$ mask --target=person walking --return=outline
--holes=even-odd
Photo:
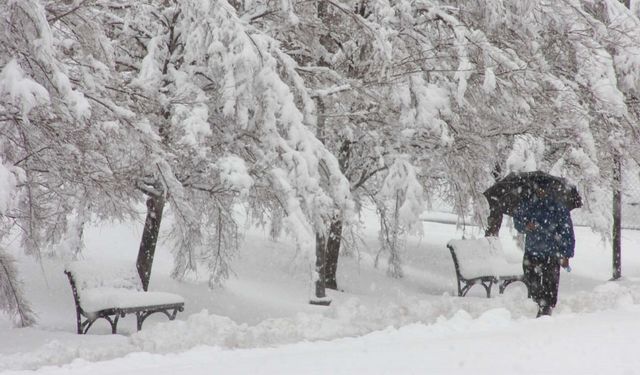
[[[512,215],[516,230],[525,234],[525,248],[523,262],[524,279],[531,297],[539,306],[537,317],[550,315],[557,302],[560,273],[560,267],[569,269],[569,258],[574,257],[575,238],[569,209],[562,203],[549,196],[543,187],[537,185],[531,199],[523,200]]]

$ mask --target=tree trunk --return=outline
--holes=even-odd
[[[612,279],[615,280],[621,278],[621,162],[619,154],[614,155],[613,175],[612,188],[613,192],[612,213],[613,217],[612,234],[612,250],[613,260],[612,268],[613,274]]]
[[[316,266],[315,289],[315,297],[311,299],[310,304],[319,305],[329,305],[332,301],[327,298],[325,289],[326,265],[326,241],[324,236],[320,233],[316,233],[316,261],[315,268]]]
[[[334,217],[330,223],[329,236],[327,240],[326,259],[326,263],[325,267],[326,271],[326,276],[325,283],[327,288],[338,290],[336,275],[341,244],[343,225],[342,221],[340,217]],[[342,173],[346,174],[349,164],[351,145],[351,140],[344,140],[342,143],[338,153],[338,161]]]
[[[326,255],[325,248],[325,241],[324,237],[320,234],[316,232],[316,270],[317,276],[315,285],[316,287],[316,298],[322,298],[326,297],[325,288],[325,273],[326,269],[325,264],[325,259]]]
[[[612,229],[612,281],[621,278],[621,215],[622,211],[621,192],[622,170],[622,163],[620,153],[614,149],[613,162],[612,198],[612,214],[613,218]],[[631,0],[620,0],[629,10],[631,5]]]
[[[333,219],[330,225],[326,248],[325,278],[325,287],[331,289],[336,290],[338,289],[336,275],[340,248],[341,244],[342,228],[342,220],[338,219]]]
[[[137,259],[136,266],[144,291],[147,291],[149,283],[152,267],[163,211],[165,203],[164,197],[160,196],[150,196],[147,200],[147,213],[143,232]]]

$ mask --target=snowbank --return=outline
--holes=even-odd
[[[273,347],[300,342],[311,342],[364,335],[374,332],[414,325],[427,325],[432,332],[443,335],[461,332],[491,330],[498,327],[508,327],[531,319],[535,314],[536,306],[524,297],[522,289],[515,289],[496,298],[461,298],[449,296],[425,298],[405,297],[402,303],[383,303],[373,306],[353,297],[339,301],[321,313],[301,313],[289,318],[268,319],[255,325],[238,323],[227,317],[211,314],[205,310],[190,316],[185,320],[159,323],[128,337],[118,335],[108,336],[109,340],[98,345],[92,344],[90,340],[103,340],[104,336],[83,336],[84,340],[52,341],[31,352],[0,356],[0,370],[36,369],[43,366],[64,364],[80,359],[88,361],[108,360],[136,352],[164,353],[183,352],[203,345],[225,349]],[[598,286],[592,292],[582,292],[563,298],[555,316],[581,314],[614,309],[627,309],[640,303],[640,285],[632,281],[621,283],[608,283]]]

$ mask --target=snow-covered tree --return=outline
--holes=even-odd
[[[57,246],[72,257],[80,249],[83,222],[90,218],[89,211],[109,216],[126,211],[128,194],[122,192],[127,185],[117,175],[130,163],[120,164],[121,156],[109,143],[121,113],[109,98],[108,89],[111,75],[101,56],[95,54],[100,45],[92,36],[100,35],[100,31],[82,33],[97,27],[84,21],[79,24],[74,23],[71,4],[57,6],[53,3],[30,0],[5,2],[0,5],[0,125],[2,135],[0,142],[0,153],[5,173],[14,177],[4,180],[2,220],[4,235],[13,228],[21,231],[22,245],[26,252],[39,259]],[[4,276],[16,273],[7,271]]]
[[[138,185],[148,197],[147,227],[153,228],[149,236],[155,241],[165,200],[169,203],[174,221],[176,276],[196,268],[199,261],[208,264],[212,285],[227,277],[231,257],[237,244],[238,230],[232,211],[237,203],[252,202],[255,210],[276,206],[284,213],[283,220],[302,245],[336,208],[349,206],[349,189],[335,158],[318,140],[310,128],[314,123],[313,102],[307,92],[301,89],[296,62],[283,52],[278,42],[240,19],[234,8],[224,1],[193,1],[162,1],[132,2],[118,11],[105,10],[101,15],[104,24],[115,25],[108,35],[121,47],[116,53],[116,66],[128,89],[136,91],[131,103],[140,120],[148,123],[148,130],[158,141],[158,148],[151,150],[145,172],[138,177]],[[140,254],[148,266],[140,272],[148,276],[154,245],[143,238]]]
[[[351,231],[357,224],[350,212],[366,200],[375,203],[381,218],[381,250],[389,253],[391,274],[401,275],[402,235],[413,227],[430,196],[444,199],[463,217],[471,215],[482,224],[487,206],[481,193],[497,178],[513,170],[540,169],[565,176],[579,185],[592,227],[604,230],[609,227],[610,183],[620,157],[638,160],[638,85],[640,81],[640,22],[634,7],[615,0],[512,1],[402,0],[291,2],[200,0],[134,0],[68,2],[28,0],[0,4],[0,130],[0,175],[8,176],[0,187],[0,206],[5,231],[12,226],[22,229],[24,249],[37,257],[51,251],[73,255],[80,251],[83,223],[94,218],[125,218],[141,202],[148,204],[145,228],[139,249],[138,267],[144,286],[148,285],[155,247],[164,213],[171,215],[176,277],[206,265],[212,286],[226,278],[240,237],[236,214],[242,208],[260,222],[269,222],[273,235],[286,228],[302,245],[317,240],[326,259],[317,271],[330,287],[337,288],[335,273],[344,227]]]
[[[554,2],[513,2],[506,4],[492,1],[490,6],[476,7],[472,4],[454,4],[463,9],[464,23],[482,28],[491,40],[499,40],[528,64],[521,75],[527,74],[536,77],[534,84],[524,86],[534,95],[528,105],[532,120],[524,137],[540,146],[532,165],[522,159],[513,165],[529,166],[565,176],[579,185],[585,204],[584,217],[593,228],[607,235],[612,224],[611,193],[619,190],[622,159],[637,155],[638,139],[636,93],[637,88],[638,42],[638,18],[621,1],[602,1],[589,2],[568,1]],[[509,160],[517,160],[522,137],[518,135],[509,154]]]

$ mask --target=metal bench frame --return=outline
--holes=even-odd
[[[507,286],[514,282],[519,281],[524,282],[524,275],[485,276],[467,279],[461,274],[460,269],[459,262],[454,249],[450,244],[447,244],[453,260],[457,278],[457,282],[458,296],[462,297],[467,295],[467,293],[474,285],[479,284],[483,286],[486,292],[487,299],[491,297],[491,289],[494,284],[497,284],[499,288],[499,294],[503,294]]]
[[[170,320],[174,320],[178,312],[184,310],[184,302],[169,304],[132,307],[126,308],[119,308],[115,307],[101,310],[94,313],[87,313],[81,307],[78,292],[75,281],[70,271],[64,271],[68,278],[71,285],[76,308],[77,324],[77,334],[86,334],[95,321],[102,318],[109,322],[113,334],[117,334],[117,325],[119,318],[123,318],[126,314],[135,313],[137,324],[137,331],[141,330],[144,320],[153,313],[164,313]]]

